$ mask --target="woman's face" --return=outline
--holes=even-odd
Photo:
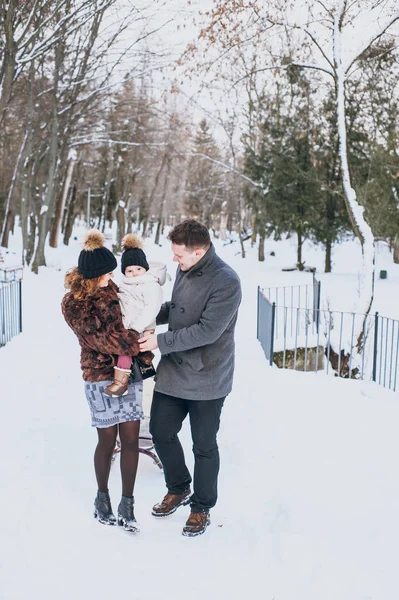
[[[109,272],[101,276],[99,282],[99,287],[107,287],[109,282],[114,276],[113,272]]]

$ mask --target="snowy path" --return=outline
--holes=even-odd
[[[24,333],[0,351],[3,392],[3,424],[0,438],[1,488],[0,503],[0,596],[1,600],[110,599],[122,595],[132,600],[172,600],[256,597],[270,600],[398,600],[397,556],[399,489],[397,474],[399,405],[398,396],[374,386],[306,374],[279,371],[268,368],[255,338],[255,294],[251,285],[245,294],[237,335],[238,358],[235,390],[226,402],[219,441],[221,452],[220,501],[212,513],[212,525],[204,536],[190,540],[179,535],[187,515],[185,508],[161,522],[150,516],[150,507],[164,495],[163,476],[147,457],[141,456],[136,492],[136,513],[142,529],[137,537],[116,528],[101,527],[92,517],[92,504],[96,488],[91,458],[97,434],[89,427],[89,417],[82,391],[76,342],[62,320],[59,305],[63,290],[61,273],[47,269],[38,278],[30,274],[25,281]],[[113,464],[110,487],[115,507],[120,493],[118,463]],[[187,427],[182,433],[187,456],[192,460]]]

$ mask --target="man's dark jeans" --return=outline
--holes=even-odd
[[[193,493],[191,500],[191,511],[196,512],[208,512],[217,502],[217,480],[219,469],[219,453],[217,443],[217,433],[219,428],[221,411],[225,398],[201,401],[183,399],[160,393],[154,392],[151,410],[150,429],[156,450],[163,465],[166,484],[169,493],[176,494],[184,493],[190,486],[192,480],[185,463],[184,453],[177,434],[181,429],[184,420],[189,413],[195,463],[194,462]]]

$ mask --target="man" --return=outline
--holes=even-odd
[[[182,533],[187,536],[195,536],[203,533],[210,523],[209,511],[217,502],[217,480],[219,469],[219,456],[217,440],[221,412],[225,397],[231,392],[234,367],[234,332],[241,295],[240,281],[236,272],[217,256],[207,228],[196,220],[188,219],[176,226],[169,235],[175,262],[179,263],[171,300],[163,304],[157,319],[157,324],[170,324],[167,333],[145,335],[141,341],[141,351],[159,349],[162,355],[157,372],[151,411],[150,429],[157,452],[162,462],[168,492],[161,502],[153,507],[152,514],[158,518],[172,514],[178,507],[190,504],[191,512]],[[186,466],[183,450],[177,435],[188,413],[190,420],[194,458],[193,495],[190,490],[191,476]]]

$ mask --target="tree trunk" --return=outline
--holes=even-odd
[[[26,255],[26,264],[30,265],[34,253],[36,234],[36,230],[37,226],[36,217],[34,214],[30,214],[29,222],[30,224],[30,232],[28,238],[28,243]]]
[[[264,244],[265,246],[265,235],[263,234],[261,234],[259,238],[258,256],[258,260],[262,263],[265,259]]]
[[[4,222],[3,234],[0,245],[6,248],[8,248],[9,239],[9,235],[11,231],[13,222],[14,216],[13,212],[15,211],[16,199],[14,195],[11,203],[8,206],[8,210]]]
[[[51,233],[50,240],[50,247],[56,248],[58,244],[58,238],[60,230],[60,227],[65,208],[66,201],[71,183],[73,173],[77,158],[76,152],[73,149],[73,155],[71,153],[66,176],[63,188],[62,195],[57,202],[54,220]]]
[[[15,166],[11,183],[8,194],[6,206],[0,245],[6,247],[8,247],[9,234],[13,226],[17,202],[17,197],[14,191],[19,169],[25,149],[26,144],[28,137],[28,129],[27,129],[23,140]]]
[[[227,211],[226,208],[223,208],[220,214],[220,238],[223,242],[227,240],[227,232],[228,216],[229,216]]]
[[[2,124],[5,116],[6,108],[11,96],[12,87],[15,75],[16,61],[16,48],[14,26],[14,22],[15,12],[17,4],[17,0],[10,0],[6,9],[4,22],[5,34],[4,45],[2,50],[3,58],[3,67],[1,75],[0,86],[1,90],[0,97],[0,124]]]
[[[252,212],[250,218],[252,235],[251,238],[251,247],[253,247],[256,242],[256,236],[257,238],[256,229],[256,221],[255,216]]]
[[[146,237],[148,234],[148,221],[151,220],[151,213],[152,215],[154,201],[160,178],[166,163],[168,156],[168,150],[166,149],[163,156],[160,167],[157,172],[155,178],[154,184],[152,189],[148,203],[148,216],[145,222],[145,228],[143,232],[143,237]],[[151,235],[151,230],[150,233]]]
[[[245,248],[244,244],[243,235],[242,235],[244,227],[245,221],[245,206],[243,198],[241,194],[240,203],[240,211],[239,232],[239,238],[241,249],[242,258],[245,258],[246,256]]]
[[[56,99],[54,98],[52,130],[50,145],[50,161],[46,193],[41,208],[38,227],[38,243],[36,249],[35,256],[32,265],[32,271],[37,274],[40,266],[46,266],[45,255],[45,244],[48,232],[47,225],[48,213],[53,203],[51,201],[54,195],[54,189],[56,177],[58,152],[58,119],[57,114]]]
[[[28,178],[25,166],[21,190],[20,220],[21,222],[22,244],[22,264],[25,265],[25,257],[28,244],[28,208],[30,204],[30,192],[28,182]]]
[[[117,245],[117,249],[120,250],[121,248],[122,240],[126,232],[126,210],[124,206],[119,202],[118,208],[116,212],[117,230],[117,237],[116,241]]]
[[[240,243],[241,251],[242,258],[245,258],[246,256],[245,248],[243,239],[241,229],[239,232],[239,239]]]
[[[399,264],[399,236],[396,236],[394,241],[393,248],[393,259],[395,264]]]
[[[363,351],[364,339],[363,331],[365,330],[367,317],[371,310],[374,296],[375,258],[374,236],[371,229],[364,219],[364,209],[357,201],[356,193],[351,183],[347,150],[347,134],[345,96],[346,67],[344,63],[345,57],[342,46],[342,29],[346,6],[346,2],[342,2],[334,18],[334,34],[333,39],[335,84],[337,107],[337,127],[338,131],[340,164],[342,176],[345,202],[353,229],[361,244],[362,255],[358,281],[358,292],[355,304],[352,311],[366,315],[361,328],[354,332],[357,340],[355,346],[348,352],[352,357],[351,365],[353,369],[361,367],[361,355]],[[344,347],[351,347],[351,338],[343,341]],[[341,349],[334,348],[335,352],[340,353]]]
[[[331,268],[332,248],[332,244],[331,240],[326,240],[325,247],[326,245],[326,252],[324,264],[324,272],[327,273],[331,273]]]
[[[303,239],[302,235],[300,231],[298,231],[297,234],[298,243],[297,244],[297,268],[301,271],[303,271],[304,265],[302,259]]]
[[[346,76],[342,47],[342,24],[345,7],[344,3],[336,15],[334,31],[334,55],[336,78],[337,118],[337,125],[338,129],[340,162],[343,183],[345,204],[355,233],[360,241],[362,249],[362,261],[359,273],[358,297],[354,311],[368,315],[371,311],[374,293],[374,276],[375,272],[374,261],[375,250],[374,245],[374,237],[371,229],[364,219],[364,209],[357,201],[356,193],[352,186],[349,168],[347,149],[346,111],[345,104],[345,84]]]
[[[28,215],[31,209],[31,202],[32,198],[31,189],[31,178],[33,166],[33,114],[34,110],[33,91],[33,85],[35,73],[35,64],[33,59],[30,64],[29,88],[28,103],[28,135],[26,149],[26,158],[25,158],[22,178],[20,211],[22,240],[23,244],[22,251],[22,264],[25,264],[25,257],[28,246]]]
[[[144,238],[147,237],[148,233],[148,226],[149,222],[148,217],[145,217],[145,218],[142,223],[143,223],[142,237]]]
[[[163,229],[164,210],[166,195],[169,183],[170,177],[171,168],[172,160],[170,156],[167,160],[167,166],[164,181],[163,191],[160,205],[160,209],[159,213],[157,227],[154,244],[159,245],[161,232]]]
[[[125,231],[130,234],[132,225],[132,218],[135,210],[132,206],[132,201],[134,196],[133,192],[137,176],[137,174],[135,173],[131,175],[129,186],[129,190],[127,194],[126,210],[126,214],[128,222],[129,231]]]
[[[65,245],[69,245],[69,241],[71,236],[75,219],[75,211],[76,189],[76,185],[73,185],[72,189],[71,198],[69,205],[68,210],[64,232],[64,237],[63,242]]]
[[[103,194],[101,212],[99,227],[100,231],[104,232],[106,223],[108,204],[110,199],[110,195],[111,183],[114,165],[114,160],[112,144],[109,144],[108,152],[107,157],[107,164],[106,177]]]
[[[332,244],[331,240],[326,240],[325,246],[326,250],[325,257],[325,273],[330,273],[332,269]]]
[[[161,213],[157,225],[155,237],[154,244],[159,245],[160,237],[161,233],[162,221],[163,217]],[[162,208],[161,211],[162,213]]]
[[[58,120],[58,86],[61,66],[63,59],[63,52],[62,41],[56,47],[55,54],[54,77],[52,99],[52,115],[50,145],[49,166],[46,191],[41,208],[39,219],[39,226],[38,242],[32,266],[32,271],[37,274],[40,266],[45,266],[45,246],[48,230],[48,218],[51,219],[52,215],[47,214],[52,211],[54,200],[56,179],[57,179],[59,149],[58,144],[59,123]]]

